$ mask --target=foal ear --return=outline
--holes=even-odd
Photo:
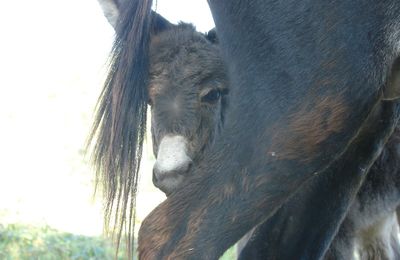
[[[104,15],[107,19],[114,29],[116,29],[116,27],[119,15],[119,10],[121,7],[123,2],[128,0],[98,0],[99,3]]]
[[[218,40],[217,35],[216,28],[214,28],[210,30],[205,34],[206,39],[210,41],[210,42],[214,44],[218,44]]]
[[[124,3],[130,0],[98,0],[99,3],[104,15],[115,30],[117,25],[117,22],[119,17],[120,11]],[[157,13],[153,11],[152,12],[151,14],[153,18],[153,26],[152,31],[155,35],[169,28],[173,25],[166,19]]]
[[[152,33],[155,35],[169,29],[173,26],[168,20],[159,14],[153,11],[151,12],[152,18]]]

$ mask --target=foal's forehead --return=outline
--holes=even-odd
[[[181,68],[180,65],[190,65],[194,66],[199,62],[203,62],[218,55],[218,50],[215,44],[213,44],[205,38],[205,35],[195,31],[193,27],[183,24],[182,24],[151,37],[150,52],[150,62],[152,67],[160,66],[162,64],[168,63],[168,68],[172,68],[171,65],[176,63],[175,70]]]
[[[182,93],[195,93],[201,90],[205,86],[201,83],[207,79],[213,77],[224,69],[219,55],[217,46],[211,43],[201,34],[191,29],[184,28],[181,30],[169,30],[153,37],[150,49],[150,78],[149,93],[151,98],[166,91],[187,91]]]

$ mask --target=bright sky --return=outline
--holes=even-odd
[[[101,202],[91,203],[93,174],[82,154],[82,148],[89,130],[93,108],[101,89],[105,73],[104,66],[113,40],[113,31],[102,14],[96,0],[19,0],[19,1],[0,1],[0,89],[1,93],[0,112],[0,223],[20,221],[37,224],[48,224],[59,229],[82,234],[99,234],[102,230]],[[206,32],[214,26],[206,1],[158,0],[157,10],[165,17],[173,22],[181,20],[194,23],[199,31]],[[140,203],[146,206],[144,215],[155,205],[147,202],[153,195],[146,191],[142,193]],[[163,199],[162,193],[155,194],[156,200]],[[151,185],[151,178],[144,178],[143,182]],[[146,165],[148,173],[151,165]]]
[[[206,32],[214,27],[214,23],[207,2],[204,0],[166,0],[158,0],[157,7],[157,11],[161,14],[172,23],[176,23],[182,21],[193,23],[196,27],[198,31],[202,32]]]

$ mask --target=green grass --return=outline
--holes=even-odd
[[[114,259],[115,248],[105,238],[99,237],[91,237],[62,232],[47,226],[43,227],[36,227],[20,224],[0,225],[0,259],[3,260],[68,260],[103,260]],[[230,260],[235,259],[235,248],[231,247],[220,259],[223,260]],[[123,249],[119,251],[118,259],[124,259],[125,255]]]
[[[9,260],[19,259],[23,260],[28,259],[48,260],[63,259],[83,260],[92,259],[114,259],[114,250],[109,242],[100,237],[90,237],[72,234],[58,231],[49,227],[34,227],[17,224],[12,224],[6,226],[0,225],[0,259]],[[123,259],[120,255],[118,259]]]

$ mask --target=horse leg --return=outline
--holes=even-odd
[[[330,241],[319,241],[318,232],[331,232],[332,238],[336,230],[328,228],[340,224],[340,218],[335,220],[332,216],[346,215],[346,209],[339,213],[332,212],[333,208],[340,208],[339,201],[344,199],[343,203],[353,195],[345,195],[343,186],[335,187],[335,177],[343,178],[352,171],[357,171],[358,164],[351,161],[354,156],[363,157],[366,151],[362,146],[348,154],[348,163],[344,165],[339,164],[333,165],[328,173],[317,177],[312,180],[277,212],[274,216],[256,228],[252,236],[242,250],[239,259],[290,259],[300,255],[315,259],[320,258]],[[398,169],[399,159],[399,144],[398,133],[391,136],[379,158],[372,167],[347,216],[334,240],[326,255],[325,259],[352,259],[357,243],[357,238],[362,230],[371,230],[371,226],[375,226],[380,231],[381,219],[386,220],[387,216],[392,216],[395,209],[399,203],[399,191],[400,173]],[[399,249],[389,241],[396,241],[387,227],[383,235],[392,239],[385,239],[383,244],[380,237],[372,241],[380,242],[370,243],[368,248],[380,248],[382,252],[387,251],[390,256]],[[319,197],[324,191],[318,191],[318,189],[334,191],[332,201],[326,200],[327,196]],[[380,125],[372,126],[378,133],[385,123]],[[381,115],[390,117],[390,108]],[[383,110],[388,109],[389,103],[383,103]],[[393,226],[390,218],[390,225],[397,229],[397,221]],[[364,134],[375,136],[374,131]],[[326,247],[320,247],[321,243]]]
[[[372,117],[369,127],[363,129],[363,133],[354,141],[359,144],[344,155],[345,160],[335,163],[323,174],[317,176],[305,184],[305,188],[301,190],[272,217],[256,229],[253,236],[241,253],[239,259],[298,259],[299,255],[306,259],[319,259],[323,257],[337,231],[338,227],[346,215],[350,201],[355,197],[357,190],[350,188],[356,185],[360,185],[361,181],[379,152],[373,153],[376,144],[372,142],[363,142],[379,135],[385,140],[394,128],[387,125],[394,125],[400,111],[400,104],[389,102],[383,102],[377,110],[376,117],[389,119],[384,121],[379,121]],[[347,179],[347,183],[339,184],[343,179]],[[356,171],[358,174],[349,179]]]
[[[366,179],[348,213],[346,218],[340,228],[338,234],[335,238],[327,255],[326,259],[351,259],[355,254],[360,259],[400,259],[400,243],[398,235],[399,231],[396,209],[400,203],[400,127],[398,125],[385,146],[382,152],[371,168]],[[333,255],[337,257],[329,257]]]
[[[399,241],[400,243],[398,236],[399,228],[396,217],[396,215],[393,211],[393,213],[386,216],[381,219],[368,228],[358,232],[355,241],[355,252],[354,252],[358,259],[364,260],[375,259],[390,260],[395,259],[399,259]]]

